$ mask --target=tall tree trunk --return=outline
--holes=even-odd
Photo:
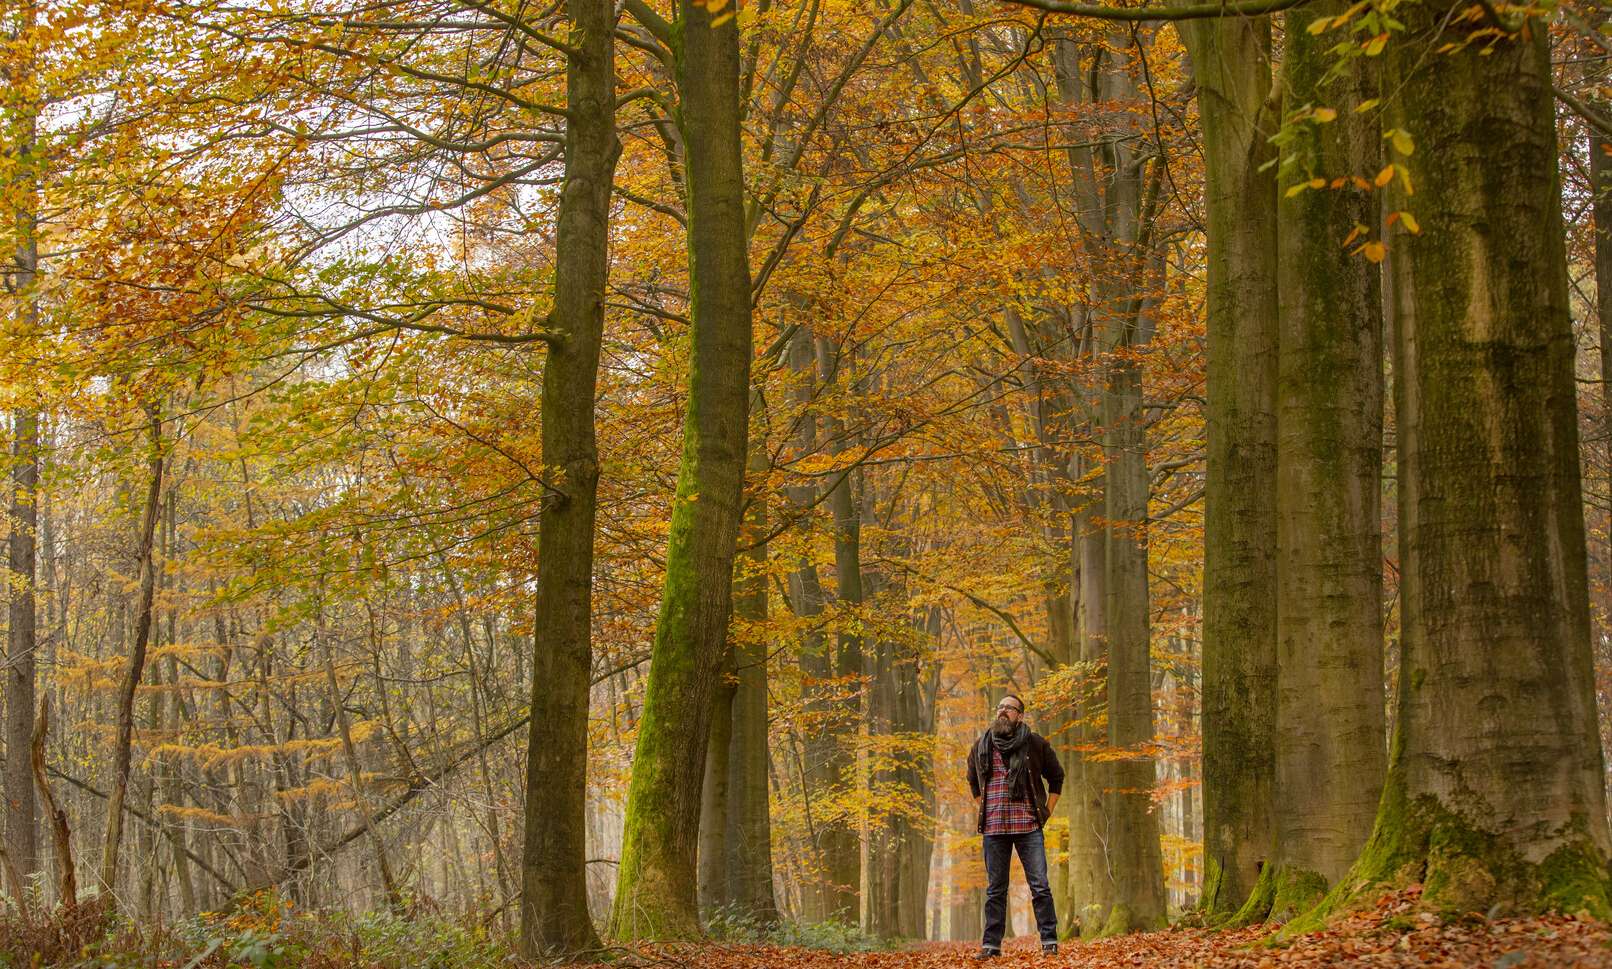
[[[555,287],[551,323],[560,336],[549,348],[541,394],[543,458],[558,494],[544,499],[539,522],[539,553],[524,812],[519,950],[525,957],[579,953],[600,946],[587,904],[586,823],[588,709],[592,676],[591,601],[598,465],[594,407],[608,273],[610,196],[620,146],[615,133],[614,6],[607,0],[566,0],[573,50],[567,58],[565,173],[557,217]]]
[[[778,910],[774,892],[768,779],[769,749],[767,643],[758,633],[768,617],[767,531],[768,527],[765,476],[768,469],[765,449],[753,445],[750,457],[750,472],[757,477],[757,489],[751,497],[742,531],[744,549],[735,583],[735,614],[740,623],[734,638],[733,655],[735,679],[729,759],[728,807],[726,822],[727,859],[726,864],[727,898],[736,913],[762,926],[778,922]],[[756,393],[753,407],[765,406],[763,398]]]
[[[1393,209],[1413,208],[1424,231],[1394,236],[1390,268],[1394,318],[1403,630],[1397,720],[1388,774],[1371,839],[1338,888],[1314,914],[1409,868],[1424,885],[1422,905],[1447,912],[1586,910],[1607,918],[1609,839],[1592,664],[1571,329],[1546,23],[1530,17],[1508,38],[1472,36],[1488,24],[1458,19],[1459,2],[1444,0],[1402,9],[1407,31],[1390,45],[1383,88],[1395,92],[1387,125],[1412,133],[1415,153],[1395,156],[1415,194],[1397,177],[1386,202]]]
[[[790,578],[790,608],[804,624],[801,646],[801,671],[807,679],[805,705],[813,725],[802,740],[802,782],[812,870],[803,881],[801,919],[812,923],[839,916],[855,909],[857,896],[850,888],[857,877],[857,833],[844,818],[831,816],[819,806],[819,799],[846,783],[852,769],[851,750],[844,737],[833,689],[825,685],[835,677],[832,654],[820,622],[827,601],[817,566],[809,554],[802,554]],[[797,454],[810,455],[818,450],[817,420],[809,408],[817,386],[815,340],[804,326],[791,339],[787,360],[795,378],[794,405],[802,410],[797,433]],[[810,483],[789,488],[789,499],[799,515],[806,516],[818,499],[817,488]]]
[[[1612,150],[1612,141],[1591,127],[1588,138],[1588,148],[1593,220],[1595,230],[1593,255],[1596,287],[1596,302],[1601,373],[1602,419],[1599,434],[1607,463],[1607,477],[1603,484],[1612,503],[1612,158],[1607,153]],[[1604,551],[1608,569],[1612,569],[1612,510],[1608,510],[1607,545]],[[1607,116],[1608,101],[1597,101],[1603,117]]]
[[[1115,901],[1105,920],[1103,935],[1161,927],[1166,918],[1159,822],[1150,797],[1156,778],[1152,749],[1154,730],[1150,652],[1151,641],[1146,536],[1150,479],[1147,466],[1141,366],[1134,352],[1151,340],[1150,309],[1125,316],[1111,308],[1121,300],[1111,300],[1108,308],[1099,311],[1099,338],[1107,355],[1101,405],[1105,476],[1107,679],[1108,744],[1118,757],[1110,763],[1102,804],[1108,825],[1107,857],[1115,882]],[[1115,210],[1148,210],[1134,201],[1141,178],[1137,169],[1123,190],[1117,184],[1109,191],[1125,197]],[[1116,233],[1136,241],[1144,252],[1149,234],[1143,226]],[[1127,262],[1142,268],[1143,252],[1133,250]],[[1137,163],[1117,161],[1117,173]]]
[[[37,809],[31,767],[27,755],[34,730],[36,659],[36,541],[38,522],[39,414],[30,404],[13,411],[9,557],[9,616],[6,673],[4,678],[6,761],[4,784],[5,813],[4,850],[16,872],[24,879],[39,870]],[[5,280],[7,292],[16,302],[18,332],[27,335],[37,330],[39,309],[36,288],[39,263],[37,228],[37,105],[25,103],[9,108],[4,142],[17,170],[8,194],[18,205],[10,214],[16,242]],[[7,65],[5,80],[13,91],[27,88],[25,74],[38,70],[31,57]],[[22,5],[14,39],[28,37],[23,43],[31,46],[36,11],[32,3]],[[24,898],[25,885],[14,885],[15,898]],[[17,388],[26,395],[34,392],[25,382]]]
[[[9,549],[10,589],[7,672],[5,678],[6,746],[8,753],[5,772],[5,848],[11,863],[24,880],[39,869],[37,809],[31,766],[22,752],[28,750],[34,730],[36,662],[36,552],[38,460],[38,413],[27,409],[14,412],[11,475],[12,493]],[[12,887],[20,899],[26,888],[20,885]]]
[[[139,527],[137,552],[139,600],[134,637],[119,688],[111,791],[107,801],[105,831],[99,883],[102,892],[113,892],[117,888],[124,814],[130,771],[135,692],[144,673],[146,654],[152,628],[155,585],[154,538],[160,510],[164,464],[161,410],[157,403],[149,403],[144,410],[148,425],[148,451],[147,460],[148,488]]]
[[[1205,505],[1202,727],[1205,890],[1200,904],[1211,913],[1235,912],[1250,892],[1271,845],[1274,754],[1276,632],[1276,448],[1275,393],[1277,372],[1276,189],[1274,172],[1264,169],[1273,156],[1269,20],[1264,17],[1226,17],[1180,24],[1197,84],[1205,163],[1208,264],[1207,471]]]
[[[695,862],[701,787],[715,674],[725,650],[747,445],[752,344],[750,286],[744,231],[738,31],[733,9],[717,14],[689,0],[681,0],[675,34],[680,123],[686,147],[685,174],[688,187],[692,357],[682,455],[671,517],[666,577],[636,747],[611,924],[614,935],[623,939],[695,937],[700,933],[695,892]]]
[[[1297,121],[1298,137],[1282,149],[1278,233],[1283,257],[1279,274],[1281,315],[1278,432],[1278,643],[1276,765],[1274,780],[1275,852],[1236,920],[1285,922],[1318,902],[1328,885],[1343,875],[1369,836],[1386,767],[1383,683],[1381,496],[1383,387],[1382,300],[1378,266],[1342,242],[1359,226],[1377,225],[1375,192],[1290,188],[1313,180],[1379,170],[1381,140],[1378,123],[1355,109],[1375,96],[1374,61],[1358,57],[1323,85],[1334,68],[1333,39],[1308,32],[1315,19],[1340,13],[1347,3],[1329,0],[1287,13],[1282,74],[1287,117],[1321,103],[1338,113],[1332,122]]]
[[[836,593],[843,609],[859,609],[865,600],[861,561],[861,471],[854,469],[834,474],[826,502],[833,519]],[[864,695],[861,684],[865,671],[864,645],[857,622],[847,628],[843,621],[837,639],[833,672],[843,697],[839,705],[838,757],[832,763],[841,769],[838,783],[864,785],[851,741],[863,722]],[[865,840],[858,818],[846,818],[833,834],[827,854],[827,919],[862,920]],[[850,383],[840,352],[822,337],[816,343],[819,377],[823,384]],[[829,452],[838,455],[850,449],[843,420],[825,417]]]

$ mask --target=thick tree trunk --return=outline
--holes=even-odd
[[[636,746],[612,919],[612,933],[623,939],[695,937],[700,934],[695,887],[699,800],[715,675],[726,645],[745,462],[752,348],[750,287],[743,219],[744,186],[741,162],[738,32],[732,9],[717,15],[690,0],[681,0],[676,54],[689,209],[692,357],[683,446],[667,551],[667,573]]]
[[[1612,158],[1607,153],[1612,150],[1612,140],[1591,128],[1588,138],[1589,171],[1593,196],[1592,208],[1595,231],[1593,255],[1596,287],[1597,328],[1601,374],[1602,417],[1599,432],[1607,464],[1607,477],[1603,482],[1608,500],[1612,502]],[[1607,546],[1604,551],[1608,565],[1612,568],[1612,512],[1607,517]],[[1606,117],[1607,102],[1597,101]]]
[[[1183,23],[1180,28],[1196,79],[1205,161],[1208,263],[1207,458],[1203,640],[1203,796],[1206,882],[1201,904],[1210,913],[1234,912],[1248,896],[1271,844],[1274,757],[1276,626],[1275,618],[1276,478],[1275,392],[1277,371],[1276,192],[1274,172],[1262,168],[1273,156],[1269,21],[1263,17],[1232,17]]]
[[[1387,124],[1412,133],[1415,153],[1396,156],[1416,194],[1396,177],[1387,205],[1414,210],[1423,232],[1394,235],[1390,271],[1394,304],[1403,634],[1398,713],[1388,776],[1371,837],[1357,862],[1324,904],[1293,928],[1306,928],[1342,899],[1399,877],[1423,883],[1422,905],[1443,912],[1580,910],[1608,917],[1608,832],[1591,651],[1571,331],[1546,24],[1532,17],[1510,38],[1470,36],[1487,24],[1454,18],[1458,3],[1443,1],[1402,9],[1408,31],[1390,45],[1383,88],[1395,91]]]
[[[1275,853],[1236,919],[1286,921],[1312,906],[1353,861],[1370,832],[1386,766],[1383,690],[1381,499],[1383,370],[1381,286],[1377,264],[1342,243],[1358,225],[1377,225],[1376,194],[1351,188],[1287,191],[1311,180],[1378,171],[1381,156],[1379,122],[1354,110],[1376,94],[1370,59],[1355,59],[1323,86],[1335,63],[1332,38],[1308,32],[1315,19],[1343,11],[1343,0],[1330,0],[1287,14],[1283,82],[1288,117],[1321,103],[1338,113],[1332,122],[1298,121],[1298,136],[1283,149],[1278,214],[1281,320],[1278,431],[1278,694],[1274,791]]]
[[[594,406],[608,272],[610,196],[620,146],[615,133],[614,7],[608,0],[567,0],[573,50],[567,64],[566,168],[557,217],[555,288],[551,324],[559,335],[545,363],[541,403],[543,460],[558,494],[545,497],[539,521],[539,571],[537,583],[521,875],[522,893],[519,949],[528,959],[543,954],[574,954],[600,946],[587,904],[586,852],[587,728],[592,672],[591,623],[593,554],[598,466]]]
[[[118,882],[125,801],[127,794],[130,768],[135,694],[144,672],[147,648],[152,628],[155,585],[154,540],[160,510],[164,462],[160,406],[153,403],[146,406],[148,426],[148,488],[139,527],[137,552],[139,601],[134,638],[119,688],[111,791],[107,801],[105,831],[99,881],[101,892],[115,892]]]

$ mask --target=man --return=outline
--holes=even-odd
[[[996,720],[973,747],[968,762],[968,778],[978,811],[978,829],[984,836],[984,857],[988,881],[984,910],[984,931],[979,960],[999,957],[1005,928],[1009,874],[1012,854],[1016,848],[1028,883],[1043,954],[1058,952],[1057,919],[1049,882],[1042,828],[1058,802],[1065,774],[1048,740],[1030,731],[1025,722],[1022,699],[1010,693],[998,703]]]

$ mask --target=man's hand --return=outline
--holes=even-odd
[[[1053,814],[1056,805],[1060,797],[1060,794],[1054,793],[1048,795],[1047,804],[1047,809],[1049,817]]]
[[[976,806],[976,810],[981,809],[983,802],[983,795],[978,795],[974,797],[974,801]]]

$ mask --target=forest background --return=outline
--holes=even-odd
[[[383,0],[368,4],[14,1],[4,9],[3,230],[9,260],[0,363],[11,463],[4,765],[7,893],[24,907],[59,901],[69,873],[144,922],[177,924],[233,906],[455,913],[492,935],[515,936],[534,891],[532,824],[567,824],[553,797],[584,796],[582,914],[635,935],[688,935],[687,912],[623,913],[618,876],[643,729],[652,643],[678,620],[679,531],[724,500],[678,477],[687,442],[740,418],[743,479],[727,648],[699,690],[703,773],[657,775],[680,812],[700,789],[696,898],[706,926],[843,923],[872,938],[977,939],[983,879],[963,759],[1002,692],[1023,696],[1033,724],[1106,790],[1148,802],[1170,914],[1192,910],[1205,890],[1202,736],[1208,261],[1202,86],[1175,23],[1107,9],[1094,18],[971,0],[805,0],[661,10],[630,0],[589,36],[577,11],[513,0]],[[1612,416],[1603,389],[1612,300],[1599,299],[1594,212],[1609,89],[1598,6],[1502,7],[1549,32],[1570,285],[1596,683],[1604,745],[1612,671]],[[745,259],[700,300],[746,302],[741,366],[720,390],[742,406],[690,413],[690,381],[724,379],[692,338],[691,217],[728,182],[720,210]],[[1362,268],[1382,265],[1419,226],[1413,209],[1380,204],[1417,149],[1416,130],[1383,122],[1377,164],[1283,176],[1287,195],[1357,190],[1374,214],[1331,242]],[[584,654],[553,648],[539,581],[539,521],[577,509],[569,488],[596,473],[598,506],[566,557],[592,579]],[[592,402],[598,459],[561,452],[585,407],[542,409],[558,355],[580,352],[557,328],[584,277],[605,280],[596,379],[568,399]],[[1381,483],[1384,722],[1393,722],[1400,629],[1393,400],[1389,395]],[[1320,21],[1336,74],[1393,51],[1392,4],[1354,5]],[[1054,888],[1072,929],[1088,904],[1071,797],[1048,826]],[[566,263],[565,170],[592,159],[584,176],[609,261]],[[737,59],[707,61],[672,21],[693,11],[738,35]],[[1316,101],[1270,124],[1267,156],[1340,112]],[[1140,634],[1126,701],[1116,700],[1106,643]],[[739,120],[743,164],[726,166],[701,118]],[[1230,19],[1277,26],[1266,69],[1293,45],[1269,3]],[[580,677],[582,703],[533,705]],[[1508,28],[1478,26],[1468,44],[1510,44]],[[580,747],[549,774],[528,758]],[[731,104],[699,82],[732,74]],[[1136,552],[1104,557],[1092,535]]]

